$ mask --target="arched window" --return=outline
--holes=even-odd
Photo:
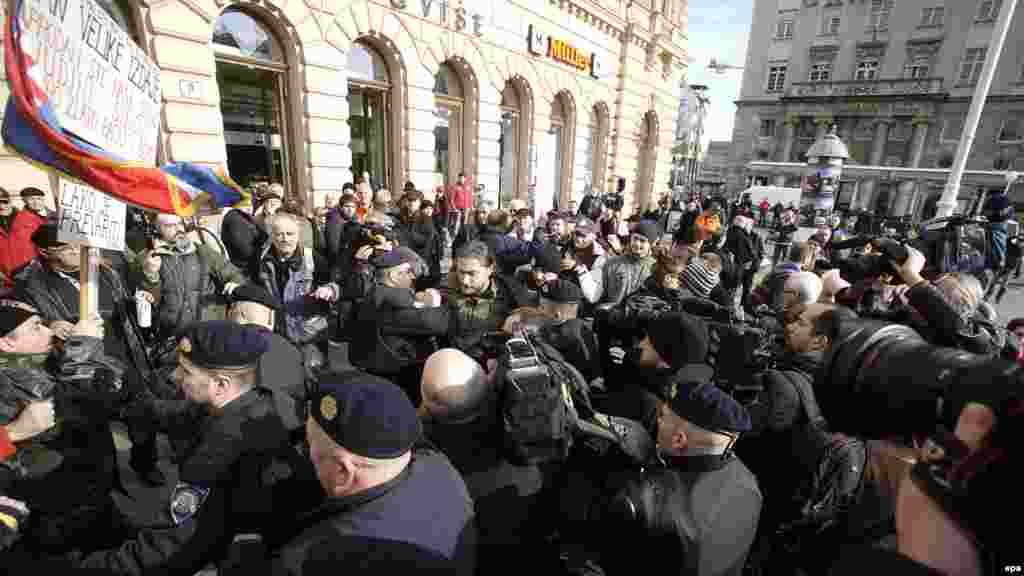
[[[287,75],[289,67],[282,45],[269,28],[250,14],[230,6],[219,16],[214,27],[213,42],[229,172],[238,183],[245,187],[260,182],[273,182],[285,184],[287,194],[296,192],[289,153],[292,141],[288,117],[288,88]]]
[[[638,145],[638,175],[634,199],[634,205],[638,211],[646,210],[649,203],[652,199],[654,168],[656,164],[657,138],[658,122],[653,112],[649,111],[644,116],[641,126]]]
[[[599,193],[603,192],[605,188],[604,184],[607,150],[607,140],[608,124],[607,109],[598,104],[591,109],[590,118],[590,124],[587,139],[587,155],[582,165],[584,185]]]
[[[391,75],[386,61],[375,48],[361,41],[356,41],[347,54],[349,119],[351,133],[350,144],[352,155],[352,170],[355,178],[367,172],[374,187],[394,187],[392,175],[390,136],[392,127],[390,114],[392,93]]]
[[[528,162],[532,111],[532,101],[528,85],[522,77],[516,76],[506,81],[503,91],[500,107],[501,117],[501,134],[499,142],[499,206],[503,206],[513,198],[525,198],[527,194],[527,175],[529,168]]]
[[[476,152],[477,103],[475,75],[466,62],[460,58],[453,58],[440,65],[435,77],[434,93],[435,97],[434,115],[435,119],[435,159],[434,168],[436,185],[455,182],[459,173],[465,173],[471,180],[475,172]]]
[[[552,102],[550,117],[550,127],[547,137],[548,142],[542,162],[546,162],[552,164],[547,171],[549,181],[545,185],[550,187],[556,207],[567,207],[572,194],[571,185],[575,138],[575,119],[571,99],[565,92],[559,92]]]

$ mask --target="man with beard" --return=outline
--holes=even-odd
[[[394,230],[400,246],[408,247],[417,253],[427,265],[430,272],[429,276],[420,284],[427,284],[433,288],[440,283],[440,263],[441,255],[437,232],[430,219],[424,219],[420,213],[420,209],[423,199],[422,193],[417,190],[412,182],[407,182],[404,188],[404,193],[400,201],[400,212],[399,221]]]
[[[141,264],[143,276],[140,286],[154,306],[154,323],[164,337],[179,336],[187,326],[199,320],[224,318],[225,306],[221,294],[229,294],[236,287],[245,282],[245,276],[217,252],[204,245],[197,245],[188,237],[180,216],[159,213],[155,221],[159,237],[152,248],[144,253]]]
[[[483,364],[486,358],[484,334],[497,332],[514,309],[529,301],[521,286],[513,280],[496,274],[496,263],[492,251],[482,242],[474,241],[458,249],[454,255],[447,304],[449,311],[449,338],[453,346],[461,350]]]
[[[647,221],[640,221],[629,235],[629,254],[609,259],[604,266],[603,283],[603,292],[600,300],[601,304],[619,304],[630,294],[641,288],[653,270],[655,260],[652,255],[654,245],[661,235],[655,222]]]
[[[573,254],[575,262],[575,269],[579,278],[579,283],[586,301],[590,305],[596,304],[600,300],[603,289],[603,269],[607,259],[603,248],[597,240],[599,229],[597,225],[588,219],[582,219],[577,222],[573,236]]]

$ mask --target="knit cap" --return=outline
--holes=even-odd
[[[707,264],[706,259],[699,257],[695,257],[690,259],[683,273],[683,280],[687,288],[696,295],[705,298],[709,297],[712,290],[719,284],[720,278],[720,273],[712,270]]]

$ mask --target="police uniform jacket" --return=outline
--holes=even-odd
[[[142,530],[135,538],[112,549],[95,552],[80,559],[78,567],[108,574],[195,574],[208,564],[221,559],[234,537],[240,534],[265,533],[269,530],[274,504],[273,487],[298,476],[298,454],[289,446],[287,435],[268,392],[255,388],[226,405],[219,414],[209,416],[203,423],[198,442],[180,468],[180,479],[171,494],[163,524]],[[288,506],[294,509],[296,505],[289,501]]]
[[[706,455],[673,459],[669,468],[650,472],[644,482],[645,490],[643,506],[647,510],[648,526],[641,531],[609,530],[602,565],[611,574],[622,573],[631,566],[635,569],[636,559],[658,557],[667,574],[694,576],[739,576],[742,572],[757,529],[762,499],[755,477],[738,458],[732,455]]]
[[[280,549],[274,561],[272,573],[276,575],[363,574],[390,574],[431,572],[462,575],[474,574],[475,564],[476,531],[472,501],[461,477],[444,455],[431,449],[417,448],[405,470],[393,480],[361,493],[342,498],[332,498],[306,518],[298,535]]]

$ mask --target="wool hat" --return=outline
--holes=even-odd
[[[48,249],[66,244],[58,240],[58,224],[52,221],[48,221],[37,228],[30,237],[32,242],[38,249]]]
[[[10,198],[10,193],[4,188],[0,187],[0,200],[9,200]]]
[[[344,193],[339,199],[338,206],[342,206],[346,204],[358,205],[359,201],[355,195],[350,193]]]
[[[404,391],[390,381],[359,371],[325,374],[319,380],[311,408],[312,417],[336,443],[354,454],[368,458],[381,459],[390,459],[398,457],[409,451],[421,437],[422,429],[416,410]]]
[[[714,373],[713,369],[705,364],[691,364],[682,367],[672,378],[667,393],[669,397],[667,401],[672,411],[684,419],[704,429],[715,432],[747,432],[753,427],[747,410],[734,399],[715,385],[712,380]]]
[[[187,329],[178,346],[178,352],[192,363],[202,368],[211,369],[243,368],[255,366],[260,358],[269,349],[268,331],[260,327],[223,320],[196,322]]]
[[[661,233],[656,223],[650,220],[641,220],[632,231],[632,234],[641,235],[653,243],[658,241],[661,235]]]
[[[26,187],[21,190],[20,194],[23,198],[33,196],[45,197],[46,193],[42,190],[38,188],[34,187]]]
[[[711,269],[704,258],[698,257],[694,257],[689,260],[683,274],[683,280],[687,288],[696,295],[705,298],[709,297],[712,291],[720,283],[720,273]]]
[[[670,312],[661,315],[649,322],[647,332],[653,346],[661,358],[673,368],[677,368],[690,364],[706,362],[709,350],[709,334],[705,322],[699,318],[682,312]]]
[[[254,283],[248,283],[238,287],[232,292],[230,296],[232,303],[247,302],[253,302],[264,306],[273,310],[280,310],[283,306],[279,298],[272,294],[262,286]]]
[[[10,305],[0,305],[0,336],[6,336],[16,329],[22,324],[33,316],[37,315],[35,311],[28,310],[22,307]]]

